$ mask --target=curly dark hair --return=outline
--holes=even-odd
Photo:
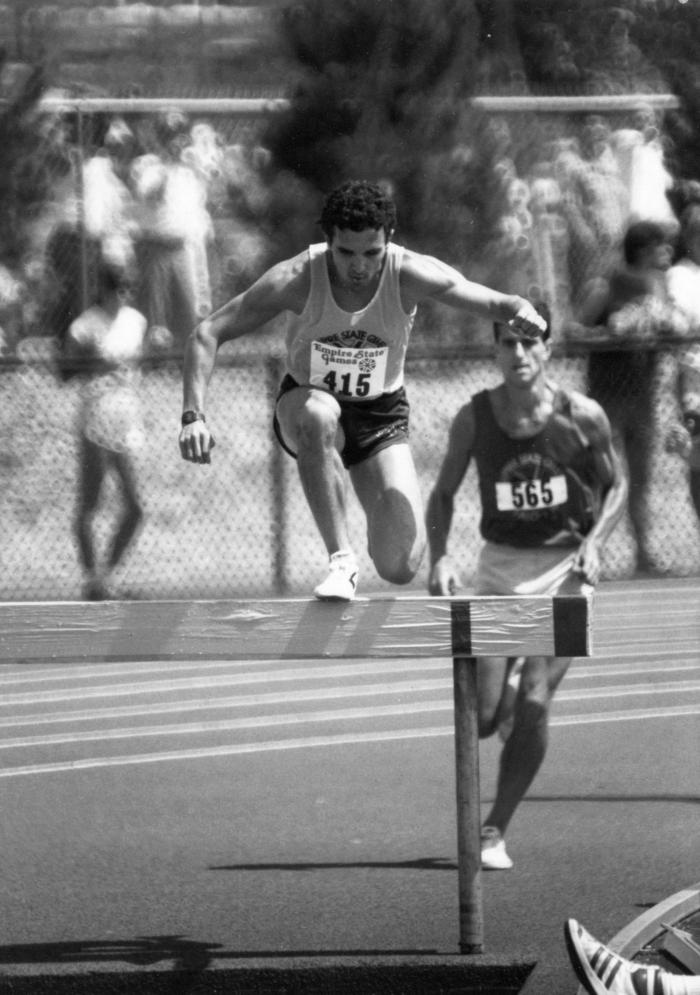
[[[396,207],[390,196],[378,185],[362,180],[352,180],[344,183],[329,194],[324,205],[319,222],[327,240],[331,239],[335,228],[357,232],[372,229],[376,230],[383,229],[388,240],[396,225]]]

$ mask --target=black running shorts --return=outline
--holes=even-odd
[[[375,453],[394,444],[407,441],[409,434],[409,405],[404,386],[394,391],[371,399],[356,401],[345,401],[335,395],[341,409],[340,424],[345,437],[345,445],[341,455],[345,467],[356,465],[367,459]],[[300,385],[287,373],[281,383],[277,399]],[[273,427],[280,445],[292,456],[296,458],[296,454],[284,443],[279,422],[275,413]]]

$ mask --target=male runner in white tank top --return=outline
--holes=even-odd
[[[303,489],[329,556],[329,573],[313,592],[321,600],[351,600],[356,592],[358,569],[347,531],[345,486],[347,471],[367,519],[369,553],[380,577],[402,585],[414,578],[426,545],[420,489],[408,441],[408,405],[403,384],[404,359],[417,305],[427,298],[508,324],[517,332],[538,333],[545,323],[528,301],[518,296],[506,295],[466,279],[459,271],[436,259],[392,244],[396,219],[395,205],[380,186],[364,181],[349,181],[329,194],[320,221],[326,241],[272,267],[252,285],[196,327],[185,347],[183,415],[179,446],[184,460],[208,464],[213,440],[204,417],[206,391],[220,344],[257,330],[282,313],[286,319],[287,373],[281,385],[275,413],[275,430],[282,446],[297,459]]]

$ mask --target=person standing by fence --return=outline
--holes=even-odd
[[[680,257],[668,271],[668,290],[678,331],[696,339],[692,344],[681,347],[678,363],[676,383],[681,420],[669,429],[666,439],[666,450],[680,454],[688,462],[690,495],[697,515],[700,520],[700,344],[697,340],[700,336],[700,204],[692,203],[681,213]]]
[[[78,497],[74,528],[85,579],[83,593],[85,600],[102,600],[110,597],[110,578],[137,534],[143,515],[135,458],[135,454],[145,438],[138,389],[139,365],[147,346],[147,322],[145,316],[126,302],[128,284],[122,267],[103,262],[99,267],[97,301],[74,321],[69,328],[65,349],[65,360],[83,381],[78,425],[79,435]],[[99,556],[93,529],[95,516],[106,477],[112,471],[120,488],[122,507],[104,560]],[[163,349],[169,347],[169,340],[164,338],[153,345]]]
[[[482,545],[474,585],[476,595],[587,594],[600,578],[602,547],[623,513],[626,487],[606,415],[598,404],[576,391],[565,391],[549,380],[546,369],[550,354],[548,308],[539,306],[548,324],[544,333],[524,334],[507,325],[495,324],[496,359],[503,379],[495,388],[478,392],[459,410],[451,426],[447,451],[427,505],[427,530],[430,553],[429,593],[442,596],[455,594],[461,582],[455,560],[448,553],[448,540],[454,512],[454,499],[473,458],[476,464],[479,482]],[[500,728],[506,740],[501,754],[496,797],[482,828],[482,867],[496,871],[513,867],[505,846],[505,834],[516,809],[541,766],[547,749],[549,710],[554,695],[569,666],[570,657],[526,657],[515,694],[510,680],[516,659],[488,657],[477,660],[479,736],[487,737]]]
[[[206,190],[203,183],[191,168],[181,161],[181,154],[190,137],[189,124],[186,117],[178,111],[167,111],[159,115],[154,127],[160,144],[159,153],[150,152],[135,159],[131,168],[131,180],[135,193],[139,224],[136,239],[136,259],[139,276],[136,297],[140,309],[146,316],[150,327],[166,329],[172,336],[176,348],[181,351],[193,326],[211,310],[211,290],[207,251],[207,244],[212,234],[211,220],[206,205]]]
[[[603,407],[609,417],[617,450],[627,467],[629,490],[629,514],[636,544],[636,570],[641,573],[653,572],[656,568],[650,541],[651,526],[648,505],[652,451],[654,439],[653,419],[654,391],[658,369],[658,359],[655,347],[659,338],[672,331],[672,313],[667,292],[666,277],[672,260],[673,246],[666,227],[654,221],[639,221],[630,225],[625,234],[623,245],[624,262],[587,299],[581,313],[581,322],[587,326],[605,326],[611,343],[617,343],[617,347],[592,350],[589,355],[588,378],[588,394]]]

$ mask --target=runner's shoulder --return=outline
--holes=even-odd
[[[607,418],[603,408],[599,403],[582,392],[574,389],[568,389],[564,392],[568,398],[571,415],[576,424],[586,433],[593,432],[597,433],[608,425]]]
[[[418,299],[427,297],[452,285],[460,275],[454,268],[433,256],[418,252],[404,247],[402,256],[400,277],[402,288],[407,292]]]
[[[306,250],[293,257],[280,261],[268,269],[257,281],[257,286],[260,291],[274,296],[285,309],[301,312],[308,297],[310,286],[310,266],[308,253]]]

